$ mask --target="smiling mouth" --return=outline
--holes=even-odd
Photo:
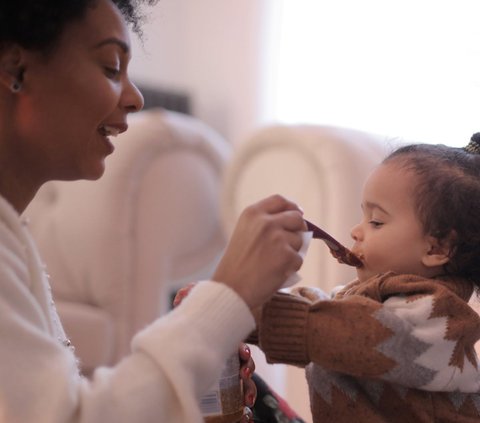
[[[102,125],[98,128],[98,132],[103,136],[107,137],[111,136],[115,137],[119,135],[120,131],[118,128],[106,125]]]

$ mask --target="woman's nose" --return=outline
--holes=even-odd
[[[127,79],[125,87],[122,94],[121,105],[128,113],[132,113],[140,111],[144,105],[144,100],[143,96],[139,90],[133,82]]]

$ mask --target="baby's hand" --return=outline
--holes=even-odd
[[[291,289],[291,293],[302,297],[308,300],[313,303],[322,300],[330,300],[331,296],[321,289],[316,287],[296,287]]]

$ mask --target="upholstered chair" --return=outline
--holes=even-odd
[[[76,349],[84,373],[89,374],[95,366],[114,364],[128,351],[132,335],[147,324],[170,309],[171,299],[178,288],[190,281],[209,277],[225,245],[219,214],[219,197],[221,178],[231,152],[228,143],[207,125],[184,114],[153,108],[131,117],[129,130],[114,141],[115,153],[107,158],[105,175],[99,181],[53,182],[46,184],[24,214],[38,245],[50,277],[55,303],[68,335]]]
[[[298,202],[304,210],[305,217],[327,231],[347,246],[351,245],[350,229],[361,218],[360,197],[363,183],[368,174],[393,146],[397,142],[384,136],[344,128],[314,125],[271,125],[257,130],[244,142],[237,146],[226,172],[222,194],[222,217],[227,235],[231,232],[234,223],[243,208],[254,201],[271,194],[278,193]],[[303,266],[299,273],[302,278],[300,284],[316,286],[328,291],[338,284],[343,284],[353,279],[355,275],[353,268],[337,263],[323,243],[313,240],[310,244]],[[266,381],[288,400],[290,405],[303,417],[308,419],[309,411],[307,387],[303,370],[287,366],[266,364],[262,352],[253,349],[258,371]]]

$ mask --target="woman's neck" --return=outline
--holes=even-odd
[[[22,214],[34,197],[39,187],[37,184],[32,184],[28,179],[28,172],[22,172],[19,176],[8,172],[7,168],[3,167],[0,167],[0,195],[10,203],[19,214]]]

